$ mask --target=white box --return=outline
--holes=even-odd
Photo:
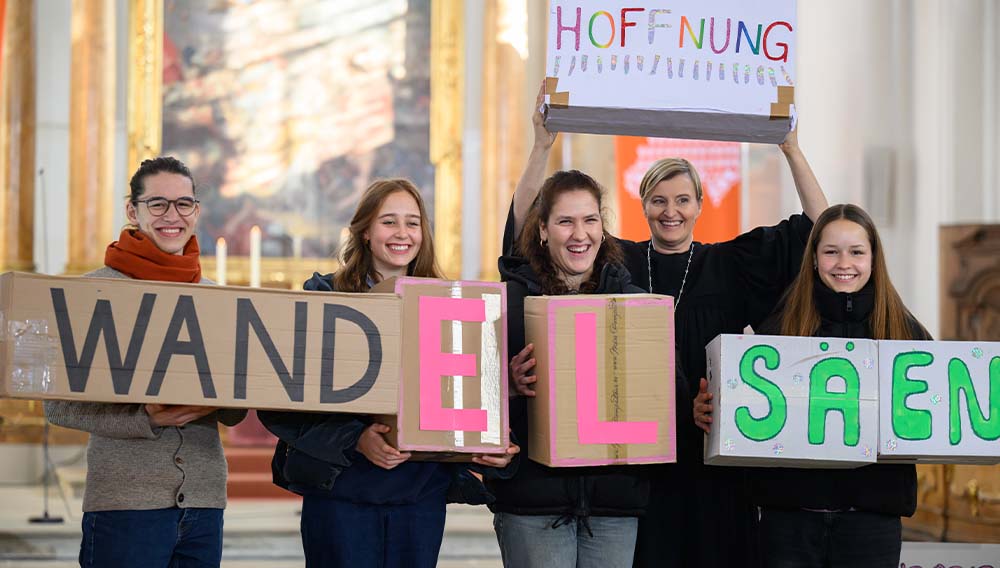
[[[555,131],[770,143],[780,143],[792,128],[794,112],[796,1],[692,0],[655,1],[553,0],[550,4],[546,74],[545,125]]]
[[[879,341],[880,395],[880,430],[879,461],[906,461],[926,463],[1000,464],[1000,342]]]
[[[705,464],[744,466],[850,468],[875,463],[877,456],[878,432],[878,356],[876,342],[871,340],[748,335],[720,335],[706,346],[708,388],[713,394],[714,413],[711,434],[707,435],[704,453]],[[854,427],[845,430],[845,415]],[[850,396],[844,398],[849,383],[852,387]],[[840,409],[823,410],[831,405]]]

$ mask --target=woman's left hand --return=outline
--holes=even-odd
[[[515,444],[511,443],[505,454],[496,455],[486,454],[478,455],[473,457],[473,462],[477,464],[490,467],[503,468],[510,464],[514,456],[520,452],[520,448]]]

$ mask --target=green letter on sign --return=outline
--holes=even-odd
[[[922,393],[928,390],[927,381],[907,377],[909,370],[913,367],[923,367],[931,365],[935,359],[931,353],[913,351],[898,354],[893,361],[892,380],[892,426],[894,434],[901,439],[910,440],[926,440],[932,437],[932,415],[930,411],[912,409],[906,405],[906,400],[910,395]]]
[[[972,383],[968,369],[964,362],[956,358],[951,359],[948,366],[950,405],[950,444],[957,445],[961,442],[962,432],[959,405],[960,394],[964,391],[966,396],[968,412],[973,432],[981,439],[989,441],[1000,439],[1000,357],[993,357],[989,366],[989,418],[985,417],[981,409],[977,395]]]
[[[767,345],[757,345],[747,350],[742,357],[739,366],[742,381],[765,396],[769,404],[770,410],[763,418],[756,418],[752,416],[748,407],[743,406],[736,409],[735,418],[737,428],[746,438],[756,441],[763,441],[773,438],[782,430],[787,418],[787,404],[786,399],[779,387],[772,382],[760,376],[753,367],[758,360],[763,360],[767,370],[776,370],[780,363],[780,354],[774,347]]]
[[[808,432],[809,444],[822,445],[825,441],[825,427],[827,413],[831,411],[841,412],[844,420],[844,444],[848,446],[856,446],[860,439],[860,378],[856,369],[849,360],[842,358],[830,358],[816,364],[810,374],[810,386]],[[827,389],[829,380],[834,377],[842,377],[847,385],[844,393],[831,392]]]

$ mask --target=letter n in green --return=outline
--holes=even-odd
[[[743,382],[766,397],[769,404],[769,412],[761,418],[754,417],[747,406],[738,407],[735,413],[735,424],[742,435],[751,440],[764,441],[775,437],[784,427],[787,417],[787,401],[781,390],[777,385],[758,374],[754,368],[757,360],[763,360],[765,367],[769,370],[776,370],[780,363],[780,353],[771,345],[757,345],[749,349],[743,354],[739,366],[740,375]]]
[[[860,439],[860,377],[855,367],[848,359],[833,357],[817,363],[810,372],[810,385],[808,431],[808,442],[813,445],[821,445],[825,443],[825,434],[827,413],[833,411],[842,413],[844,424],[844,445],[849,446],[857,446]],[[834,377],[840,377],[846,382],[846,389],[844,393],[829,392],[827,383]]]
[[[961,441],[962,435],[961,416],[959,406],[961,393],[965,393],[969,418],[973,432],[980,438],[987,441],[994,441],[1000,438],[1000,357],[992,357],[989,366],[989,412],[988,419],[983,413],[966,364],[961,359],[951,358],[948,367],[950,406],[950,433],[949,437],[951,445],[958,445]]]

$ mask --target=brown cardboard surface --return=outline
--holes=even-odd
[[[414,458],[447,461],[448,457],[461,461],[471,460],[473,455],[484,453],[503,454],[509,446],[507,406],[506,347],[506,294],[504,285],[494,282],[464,282],[407,277],[389,279],[374,287],[375,291],[394,290],[402,299],[401,322],[402,336],[407,339],[402,343],[399,391],[399,411],[396,417],[379,417],[393,428],[387,439],[400,450],[416,452]],[[451,376],[441,376],[441,403],[443,408],[484,409],[492,407],[495,419],[492,432],[421,429],[420,404],[420,354],[422,338],[419,303],[421,297],[455,297],[481,299],[486,295],[499,296],[500,308],[499,318],[491,325],[493,337],[497,339],[494,353],[483,355],[482,346],[484,323],[460,322],[461,338],[455,343],[453,321],[441,321],[441,343],[435,347],[443,353],[452,353],[460,343],[460,353],[475,355],[477,375],[460,377],[460,383]],[[461,388],[460,405],[456,405],[456,394]],[[486,390],[490,393],[490,401],[483,400]]]
[[[639,463],[663,463],[675,461],[673,314],[669,298],[647,295],[532,297],[525,299],[525,321],[526,341],[535,344],[536,374],[535,397],[528,402],[529,434],[529,458],[554,467]],[[581,443],[577,402],[577,384],[575,318],[577,313],[592,313],[596,316],[598,420],[608,422],[657,422],[657,444]]]
[[[396,412],[400,353],[400,299],[393,295],[298,292],[112,279],[61,277],[8,272],[0,277],[0,396],[13,398],[135,402],[363,413],[392,413]]]

